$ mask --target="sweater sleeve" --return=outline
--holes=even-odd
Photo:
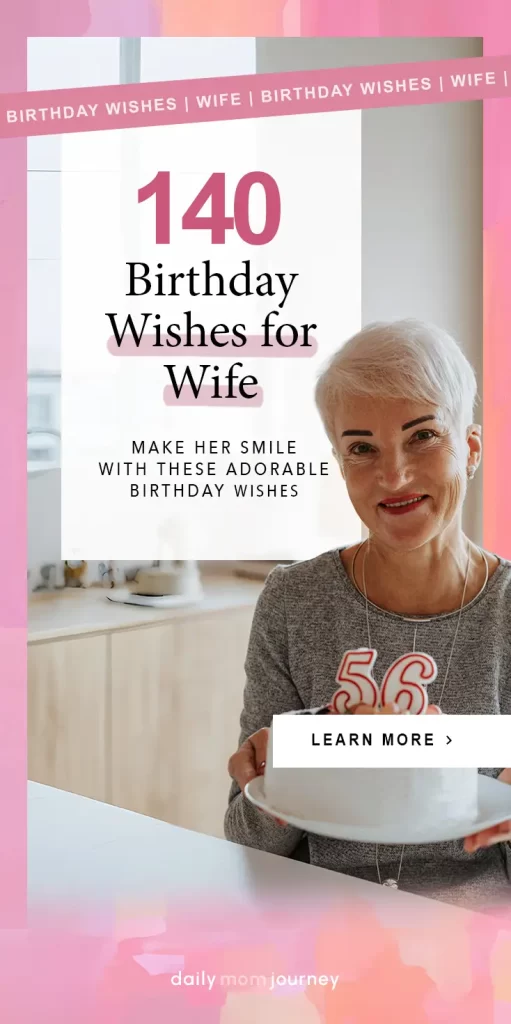
[[[246,679],[240,723],[239,746],[257,730],[271,725],[273,714],[304,711],[304,705],[292,680],[289,668],[285,597],[285,568],[277,566],[269,575],[256,605],[245,664]],[[227,839],[233,842],[280,855],[291,856],[302,835],[302,831],[291,826],[282,827],[248,801],[234,780],[231,786],[224,824],[224,832]]]

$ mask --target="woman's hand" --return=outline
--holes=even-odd
[[[357,705],[354,709],[350,709],[350,714],[369,714],[373,715],[378,714],[410,714],[407,712],[403,712],[396,703],[386,705],[381,708],[377,708],[363,704]],[[429,705],[425,714],[441,714],[440,708],[435,705]],[[335,714],[337,713],[331,708],[331,713]]]
[[[269,728],[262,728],[248,737],[235,754],[231,756],[228,762],[228,773],[237,784],[243,794],[246,784],[258,776],[263,775],[266,761],[269,732]],[[268,815],[281,826],[286,827],[287,822],[272,815]]]
[[[507,820],[496,826],[487,829],[466,838],[464,842],[464,848],[466,852],[472,853],[481,848],[485,848],[501,842],[511,841],[511,820]],[[511,769],[508,768],[503,770],[497,778],[504,783],[511,784]]]
[[[248,737],[235,753],[231,756],[228,762],[228,773],[243,791],[247,783],[264,772],[269,734],[269,728],[262,728]]]

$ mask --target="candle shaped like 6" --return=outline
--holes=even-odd
[[[428,707],[428,696],[425,686],[437,677],[437,667],[435,661],[427,654],[420,652],[405,654],[394,662],[387,670],[380,689],[372,676],[372,670],[378,653],[373,649],[360,648],[345,653],[337,674],[336,682],[341,684],[331,700],[335,712],[342,714],[361,704],[376,707],[396,703],[401,711],[407,711],[412,714],[425,714]]]
[[[386,673],[381,688],[381,706],[395,702],[401,711],[408,711],[412,714],[425,714],[428,707],[428,696],[424,685],[433,682],[437,675],[437,667],[435,662],[428,654],[417,652],[404,655],[393,663]]]

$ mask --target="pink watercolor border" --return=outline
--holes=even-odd
[[[23,923],[26,897],[26,627],[27,607],[26,564],[26,258],[26,139],[0,141],[0,254],[0,269],[2,317],[1,363],[2,399],[0,403],[0,458],[2,470],[2,500],[0,508],[0,561],[4,583],[0,606],[0,638],[2,697],[0,744],[0,799],[3,840],[0,846],[0,928],[20,927]],[[2,88],[15,89],[26,87],[26,32],[24,24],[13,23],[0,37],[0,82]]]
[[[2,467],[3,500],[0,509],[0,560],[4,585],[0,601],[0,644],[3,688],[0,766],[0,794],[3,841],[0,845],[0,927],[18,927],[24,923],[26,896],[26,735],[25,720],[27,599],[26,588],[26,141],[18,139],[0,141],[0,262],[3,328],[1,347],[3,393],[0,408],[0,455]],[[511,290],[509,286],[511,255],[511,106],[502,100],[485,102],[484,131],[484,208],[485,288],[484,423],[488,455],[484,471],[485,515],[484,539],[487,546],[511,557],[508,517],[511,487],[506,458],[511,439],[511,409],[506,386],[511,377],[511,348],[508,337]],[[0,92],[18,92],[26,89],[26,47],[28,36],[252,35],[285,36],[284,0],[269,0],[260,7],[249,0],[200,0],[187,6],[175,0],[72,0],[64,6],[55,0],[28,0],[8,7],[4,14],[4,30],[0,37]],[[365,0],[342,4],[335,0],[300,0],[300,34],[331,36],[483,36],[485,55],[506,53],[511,47],[511,9],[508,0]],[[293,33],[297,15],[293,5]]]

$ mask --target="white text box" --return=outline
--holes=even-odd
[[[273,718],[273,763],[275,767],[472,767],[507,766],[511,765],[511,716],[473,715],[367,716],[336,715],[322,716],[280,715]]]

